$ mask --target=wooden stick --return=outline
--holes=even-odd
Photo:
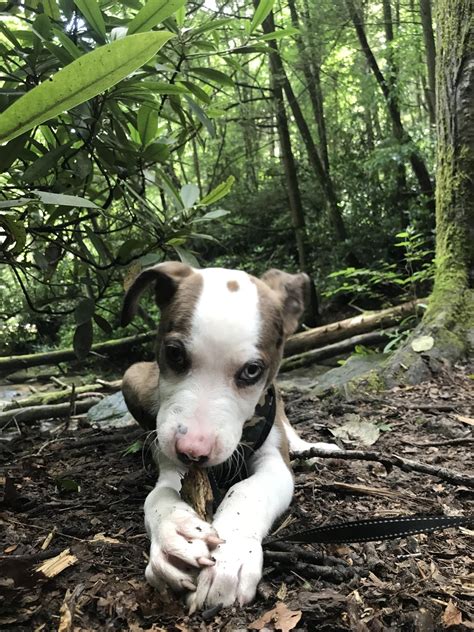
[[[295,459],[308,459],[316,457],[321,458],[329,458],[347,460],[353,460],[370,461],[382,463],[389,472],[394,466],[406,472],[417,472],[431,475],[451,483],[474,488],[474,476],[463,475],[455,471],[442,467],[430,465],[410,460],[394,454],[390,455],[386,455],[373,451],[351,450],[328,452],[314,448],[298,453],[294,453],[290,456]]]

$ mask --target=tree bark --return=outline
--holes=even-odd
[[[414,383],[431,377],[433,372],[473,352],[474,343],[474,205],[472,190],[472,176],[474,169],[474,62],[472,35],[470,29],[473,17],[471,0],[438,0],[437,11],[438,37],[436,78],[437,108],[436,266],[435,283],[423,321],[415,331],[412,337],[431,336],[433,347],[423,354],[415,354],[410,342],[396,353],[386,374],[387,383],[408,382]]]
[[[426,92],[426,98],[431,125],[435,125],[436,119],[435,111],[436,109],[436,55],[435,42],[432,23],[431,0],[419,0],[420,8],[420,13],[425,47],[427,71],[428,85]]]
[[[389,84],[381,71],[377,61],[369,44],[367,38],[359,11],[353,0],[346,0],[346,4],[360,43],[362,50],[386,101],[388,111],[392,122],[395,135],[398,141],[402,144],[409,144],[414,148],[414,142],[403,126],[400,111],[397,102],[393,99],[390,91]],[[415,147],[410,153],[409,158],[412,168],[419,185],[421,193],[427,197],[429,206],[434,209],[434,191],[429,172],[423,159],[418,150]]]
[[[407,316],[416,313],[418,308],[426,299],[417,299],[395,307],[373,312],[369,312],[347,319],[312,329],[290,336],[286,343],[284,353],[285,357],[297,354],[331,342],[338,341],[360,334],[368,332],[378,327],[391,327]]]

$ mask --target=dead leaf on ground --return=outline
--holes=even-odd
[[[295,611],[290,610],[284,602],[278,602],[273,609],[265,613],[255,621],[247,626],[251,629],[262,630],[268,623],[272,622],[274,626],[274,629],[283,632],[288,632],[296,627],[302,616],[301,610]]]
[[[96,533],[93,538],[89,540],[89,542],[94,543],[120,544],[122,544],[121,541],[115,538],[109,537],[104,535],[106,534],[102,533]]]
[[[434,345],[434,337],[427,335],[423,336],[420,336],[412,340],[411,345],[412,348],[415,352],[420,353],[432,349]]]
[[[360,415],[354,414],[349,414],[345,417],[349,420],[342,425],[336,428],[330,430],[333,435],[346,442],[358,441],[364,445],[371,446],[377,441],[380,435],[380,428],[375,424],[369,421],[361,419]]]
[[[450,600],[442,616],[442,620],[444,627],[450,627],[456,625],[460,625],[462,622],[462,613],[457,607],[452,600]]]

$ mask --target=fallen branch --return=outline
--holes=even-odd
[[[298,453],[294,453],[290,456],[294,459],[308,459],[316,457],[321,458],[330,458],[346,460],[356,460],[378,462],[383,464],[389,472],[394,466],[406,472],[417,472],[431,475],[451,483],[474,488],[474,477],[470,476],[466,476],[454,471],[442,467],[430,465],[406,459],[397,455],[385,455],[377,452],[369,451],[355,450],[335,451],[329,452],[314,448]]]
[[[48,419],[60,418],[64,418],[69,416],[71,412],[71,405],[68,401],[67,403],[43,406],[33,406],[25,408],[16,409],[0,413],[0,428],[11,421],[27,423]],[[99,402],[100,398],[92,398],[84,400],[75,401],[75,414],[81,414],[87,412],[91,407]]]
[[[419,307],[427,299],[417,299],[395,307],[373,312],[369,312],[347,319],[312,329],[290,336],[286,343],[284,353],[285,357],[292,356],[328,343],[338,341],[371,331],[379,327],[390,327],[398,323],[407,316],[416,313]]]
[[[358,335],[342,341],[319,348],[310,350],[303,353],[297,354],[284,359],[280,367],[280,372],[283,372],[306,366],[325,359],[350,352],[358,345],[371,346],[390,341],[390,335],[395,329],[391,329],[386,331],[376,331]]]
[[[70,400],[72,390],[72,386],[67,386],[64,390],[58,391],[39,392],[27,397],[13,400],[3,408],[2,412],[4,412],[16,409],[35,406],[40,406],[63,403]],[[92,392],[97,393],[103,391],[114,392],[120,390],[121,386],[121,380],[117,380],[113,382],[105,382],[98,379],[96,383],[75,387],[75,395],[85,395]]]
[[[73,347],[48,352],[15,356],[0,357],[0,373],[8,373],[18,369],[50,364],[54,364],[77,359]],[[102,354],[114,353],[127,350],[137,345],[152,341],[156,336],[156,332],[152,332],[129,337],[118,339],[92,345],[91,352]]]

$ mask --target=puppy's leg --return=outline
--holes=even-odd
[[[314,448],[328,452],[337,451],[341,449],[335,444],[320,442],[308,442],[300,438],[289,422],[286,416],[283,421],[283,425],[289,446],[289,451],[292,453],[299,453],[309,449]]]
[[[230,489],[216,513],[213,525],[225,542],[216,547],[212,554],[216,562],[214,566],[202,570],[198,578],[197,590],[188,596],[188,602],[191,612],[206,605],[211,606],[222,604],[227,607],[237,600],[241,605],[250,602],[254,598],[258,583],[262,575],[263,561],[262,540],[269,530],[274,521],[290,504],[293,492],[293,478],[279,448],[282,438],[278,428],[274,427],[264,445],[254,456],[251,463],[253,474]]]
[[[158,588],[165,583],[177,590],[196,590],[195,577],[199,569],[215,565],[210,553],[221,541],[214,527],[199,518],[192,508],[180,498],[181,478],[186,472],[160,455],[158,457],[160,473],[158,481],[154,489],[148,496],[145,502],[145,525],[151,541],[150,556],[145,575],[149,583]]]

